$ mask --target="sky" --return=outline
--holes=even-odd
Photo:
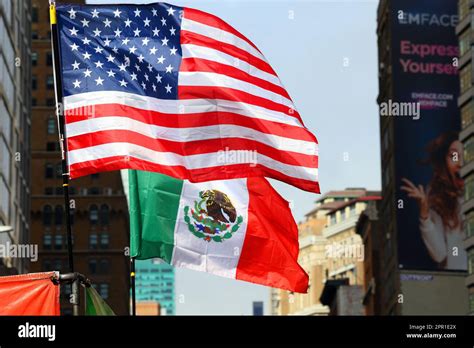
[[[378,91],[377,62],[376,13],[378,1],[374,0],[291,0],[264,0],[170,1],[171,4],[196,8],[217,15],[253,41],[262,52],[279,76],[293,100],[308,129],[315,134],[319,142],[319,179],[322,192],[350,187],[363,187],[374,190],[381,189],[380,169],[379,121],[376,100]],[[189,315],[197,314],[244,315],[252,314],[252,301],[264,301],[266,314],[270,312],[270,288],[193,271],[176,269],[176,300],[177,314]],[[320,195],[309,193],[276,181],[271,182],[284,198],[291,202],[294,216],[297,221],[303,220],[305,214],[313,208],[314,202]],[[88,3],[147,3],[151,1],[89,0]]]

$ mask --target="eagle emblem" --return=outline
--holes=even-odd
[[[213,241],[218,242],[222,242],[227,239],[231,238],[234,233],[239,229],[243,221],[243,217],[238,215],[237,211],[228,195],[218,190],[204,190],[199,193],[199,200],[194,201],[194,207],[184,206],[184,220],[188,227],[189,231],[197,237],[209,242]]]

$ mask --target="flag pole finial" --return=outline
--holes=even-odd
[[[56,15],[56,11],[55,4],[54,0],[50,0],[50,25],[57,24]]]

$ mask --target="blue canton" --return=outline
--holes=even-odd
[[[107,91],[117,91],[164,99],[177,99],[178,77],[181,58],[180,33],[182,8],[162,3],[147,5],[119,5],[115,6],[73,5],[57,5],[58,26],[60,39],[63,89],[64,96],[88,92]]]

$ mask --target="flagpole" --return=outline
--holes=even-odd
[[[65,134],[65,127],[63,97],[63,91],[61,75],[60,60],[59,35],[58,33],[55,2],[54,0],[49,0],[50,8],[51,39],[53,55],[53,73],[55,85],[56,112],[59,134],[59,139],[62,161],[62,168],[63,188],[65,211],[65,218],[67,230],[67,242],[68,258],[69,272],[74,273],[74,265],[72,239],[71,214],[70,206],[69,183],[69,175],[67,157],[67,146]],[[73,296],[71,301],[73,305],[73,315],[79,315],[79,295],[77,292],[78,285],[73,282],[72,287]]]
[[[132,291],[132,315],[135,316],[136,316],[136,303],[135,280],[136,276],[135,269],[135,258],[133,257],[130,258],[131,262],[131,268],[130,275]]]

